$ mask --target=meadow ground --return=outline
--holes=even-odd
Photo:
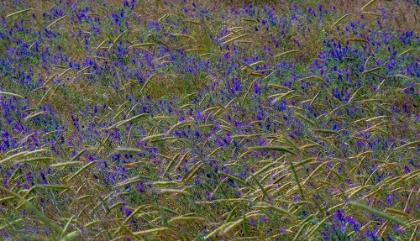
[[[338,240],[420,240],[420,28],[420,0],[369,1],[319,0],[264,1],[144,0],[55,0],[35,1],[3,0],[0,7],[0,240]]]

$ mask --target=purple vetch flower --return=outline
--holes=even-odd
[[[334,221],[342,221],[344,220],[344,216],[341,210],[340,209],[336,209],[334,213],[333,220]]]
[[[194,185],[199,185],[200,181],[199,183],[200,179],[197,175],[195,178],[194,176],[194,182],[193,180]]]
[[[140,182],[136,184],[136,189],[140,192],[145,192],[145,190],[144,183],[142,182]]]
[[[127,218],[132,212],[129,208],[127,208],[129,207],[124,206],[123,210]]]
[[[254,227],[256,227],[257,224],[256,224],[255,220],[251,218],[250,220],[249,218],[249,223]]]
[[[26,182],[32,186],[33,185],[34,185],[33,181],[32,180],[31,172],[27,172],[29,173],[26,173],[25,178]]]
[[[261,92],[261,90],[259,86],[257,81],[256,81],[253,86],[254,93],[256,94],[260,94]]]
[[[264,223],[266,223],[267,219],[267,216],[265,215],[264,214],[261,218],[261,222]]]
[[[310,6],[307,10],[308,14],[315,15],[315,12]]]
[[[44,184],[48,184],[48,180],[47,182],[45,175],[42,171],[40,171],[40,175],[42,180],[41,183]]]
[[[376,234],[376,230],[368,230],[364,232],[363,235],[366,238],[373,241],[377,241],[379,240]]]
[[[349,225],[350,223],[350,225],[355,232],[359,232],[359,226],[360,226],[358,222],[354,218],[350,216],[346,216],[344,219]]]
[[[1,231],[3,232],[3,236],[5,240],[10,238],[9,237],[9,236],[6,231]]]
[[[208,190],[206,190],[205,193],[207,199],[210,200],[211,198],[211,192]]]
[[[407,104],[405,101],[403,104],[402,110],[405,114],[407,111]]]
[[[389,204],[391,204],[393,200],[394,196],[393,194],[388,194],[386,198],[386,202]]]
[[[261,20],[262,25],[266,25],[267,24],[267,20],[266,19],[262,19],[262,22]]]
[[[186,34],[187,32],[187,28],[188,30],[187,26],[186,27],[185,25],[181,31],[182,34]]]
[[[225,59],[229,59],[230,55],[229,56],[229,51],[226,51],[223,55],[224,60]]]
[[[398,225],[399,224],[394,223],[390,225],[392,226],[391,227],[398,233],[402,233],[400,234],[405,233],[405,230]]]

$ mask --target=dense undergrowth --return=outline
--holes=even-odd
[[[419,60],[420,40],[418,19],[420,1],[277,1],[116,1],[57,1],[3,1],[0,5],[0,239],[13,240],[409,240],[420,240],[420,75]]]

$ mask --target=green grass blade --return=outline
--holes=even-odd
[[[21,10],[10,14],[6,15],[6,19],[7,18],[21,14],[25,13],[31,10],[32,10],[32,8],[28,8],[28,9]]]
[[[66,180],[68,182],[70,181],[79,175],[85,170],[96,163],[96,161],[93,161],[85,165],[75,173]]]
[[[23,96],[10,92],[8,92],[0,91],[0,96],[7,96],[11,97],[9,96],[13,97],[24,98]]]
[[[386,219],[394,222],[400,225],[407,227],[409,227],[408,223],[399,219],[394,216],[384,212],[378,210],[365,205],[358,202],[352,201],[351,200],[348,204],[352,205],[356,207],[372,213],[378,216],[382,217]]]
[[[294,155],[292,154],[296,154],[287,147],[273,146],[253,146],[255,147],[251,147],[247,148],[250,150],[265,151],[273,151],[284,152]]]
[[[348,16],[348,14],[346,14],[344,15],[335,22],[331,27],[332,28],[338,24]]]

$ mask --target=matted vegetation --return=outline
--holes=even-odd
[[[373,1],[212,1],[132,0],[116,1],[94,0],[19,1],[2,1],[0,8],[0,239],[9,240],[411,240],[420,240],[420,76],[419,59],[420,41],[418,17],[420,4],[419,0]]]

